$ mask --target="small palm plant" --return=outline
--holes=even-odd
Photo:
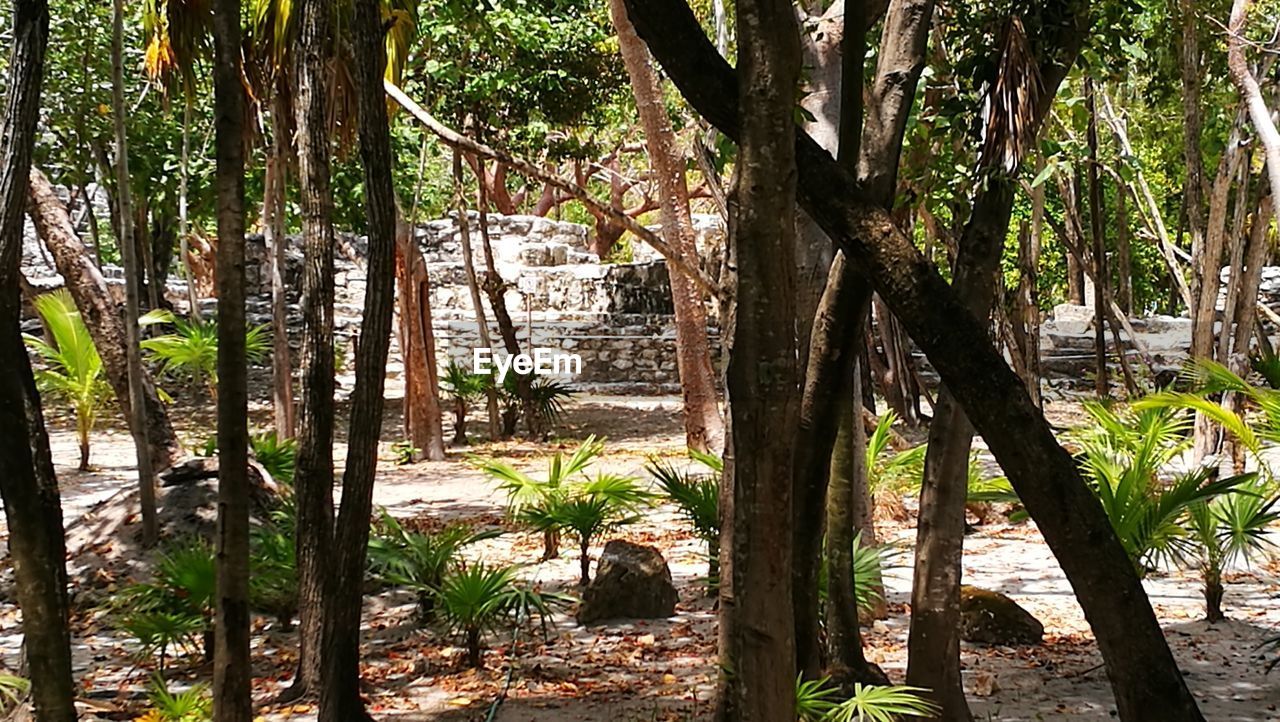
[[[1161,563],[1174,563],[1188,551],[1190,542],[1184,520],[1189,510],[1250,481],[1253,475],[1216,479],[1216,469],[1206,467],[1178,473],[1167,479],[1162,476],[1166,468],[1190,444],[1187,437],[1190,421],[1182,410],[1165,406],[1137,405],[1130,411],[1117,413],[1096,402],[1088,402],[1084,408],[1096,424],[1079,432],[1076,437],[1081,449],[1078,460],[1121,543],[1141,574]]]
[[[720,481],[723,471],[723,461],[715,455],[690,449],[689,456],[706,468],[706,472],[700,473],[679,470],[672,463],[652,457],[646,466],[646,470],[666,499],[677,506],[692,525],[695,533],[707,545],[709,590],[715,589],[719,572],[719,547],[720,529],[719,506]]]
[[[206,385],[212,400],[217,398],[217,368],[218,331],[216,322],[202,319],[183,319],[166,310],[158,309],[145,314],[139,322],[143,325],[172,324],[172,332],[143,340],[140,345],[152,359],[160,364],[162,373],[189,375],[196,385]],[[266,325],[249,327],[245,339],[247,361],[253,363],[261,363],[270,349]]]
[[[640,517],[635,513],[650,500],[651,495],[640,487],[636,478],[621,475],[601,474],[593,479],[563,485],[541,503],[524,507],[517,518],[537,530],[564,532],[578,540],[580,555],[580,584],[585,588],[590,580],[590,548],[601,536],[622,526],[636,522]]]
[[[30,682],[26,678],[6,673],[0,673],[0,714],[8,714],[22,702],[30,690]]]
[[[832,685],[829,679],[807,680],[798,678],[796,682],[796,717],[801,722],[892,722],[903,717],[934,718],[940,713],[939,707],[921,695],[928,690],[904,685],[873,686],[854,683],[851,695],[843,699],[839,689]]]
[[[126,589],[117,602],[122,610],[121,626],[137,638],[145,653],[159,653],[161,669],[169,648],[192,649],[202,639],[206,657],[212,659],[212,632],[213,608],[216,592],[216,563],[213,549],[208,542],[198,538],[190,538],[172,543],[160,557],[151,582],[138,584]]]
[[[181,692],[171,692],[163,678],[157,675],[153,680],[147,695],[152,708],[141,718],[142,722],[206,722],[212,719],[212,699],[209,688],[202,684],[196,684]]]
[[[434,616],[436,598],[445,574],[456,561],[462,549],[477,542],[501,536],[501,529],[476,531],[468,525],[460,523],[451,525],[434,534],[410,531],[384,509],[381,513],[376,531],[369,540],[368,553],[370,571],[376,577],[389,584],[408,587],[418,593],[418,611],[421,618],[428,621]]]
[[[466,435],[467,415],[472,405],[485,396],[487,387],[491,382],[489,376],[473,373],[456,361],[451,361],[445,368],[440,381],[443,388],[451,397],[454,419],[454,437],[452,443],[456,446],[464,446],[469,444]]]
[[[90,438],[99,411],[112,392],[105,378],[102,361],[70,294],[65,288],[36,297],[34,303],[53,342],[29,335],[25,336],[25,342],[43,358],[47,366],[37,372],[36,379],[43,393],[66,400],[74,411],[80,451],[80,471],[89,470]]]
[[[583,472],[604,450],[604,440],[593,435],[581,443],[567,459],[558,451],[550,461],[545,479],[535,479],[507,463],[493,459],[473,459],[473,463],[488,476],[498,482],[498,488],[506,493],[509,514],[517,520],[526,509],[542,507],[562,492],[562,488],[569,479]],[[545,528],[543,561],[559,557],[559,528]]]
[[[498,631],[509,625],[518,625],[536,613],[544,623],[551,617],[553,607],[566,605],[570,601],[565,597],[524,588],[517,583],[515,566],[457,565],[443,577],[436,595],[439,616],[449,633],[463,636],[469,667],[478,668],[482,665],[483,639],[485,634]]]

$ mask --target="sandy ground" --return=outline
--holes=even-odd
[[[391,720],[484,719],[494,698],[507,689],[496,720],[644,720],[709,718],[714,676],[714,607],[702,591],[706,555],[674,509],[663,507],[616,535],[659,547],[667,557],[682,598],[674,619],[583,628],[563,614],[545,638],[537,631],[492,638],[482,671],[465,670],[454,641],[414,623],[412,598],[402,592],[387,592],[367,599],[362,677],[376,718]],[[1100,720],[1116,714],[1101,659],[1067,583],[1032,524],[980,526],[966,541],[965,582],[1006,592],[1046,624],[1046,640],[1042,646],[992,649],[964,645],[965,682],[976,717],[997,720]],[[1271,562],[1230,573],[1225,605],[1230,621],[1210,626],[1200,621],[1202,602],[1194,575],[1183,572],[1155,574],[1145,583],[1170,643],[1208,720],[1280,720],[1280,671],[1266,677],[1257,644],[1280,628],[1280,564]],[[552,444],[506,444],[473,448],[472,453],[504,456],[530,471],[543,470],[549,453],[593,433],[609,436],[608,452],[596,468],[639,475],[651,453],[679,459],[682,447],[677,398],[585,396],[573,402]],[[397,437],[398,401],[391,402],[375,503],[414,523],[432,527],[459,518],[480,525],[502,525],[502,498],[458,451],[448,461],[395,466],[389,444]],[[138,663],[129,638],[111,629],[99,611],[81,608],[76,617],[76,670],[91,706],[117,719],[139,706],[139,694],[151,672],[149,663]],[[93,505],[134,483],[130,437],[111,421],[94,436],[94,471],[76,472],[77,449],[68,424],[56,419],[50,432],[69,525]],[[886,573],[890,615],[866,632],[869,656],[900,681],[905,669],[913,528],[887,523],[881,536],[903,550]],[[306,705],[281,708],[266,704],[289,682],[295,634],[281,631],[273,620],[259,619],[255,639],[255,692],[267,720],[314,720],[314,710]],[[516,530],[471,549],[473,557],[525,565],[524,577],[546,588],[571,591],[578,574],[577,551],[566,548],[561,559],[538,564],[541,539]],[[0,605],[0,661],[15,665],[20,637],[16,610],[9,600]],[[169,670],[176,681],[207,679],[209,670],[194,659],[175,661]],[[183,413],[180,426],[184,437],[197,442],[209,434],[211,418]],[[1054,423],[1065,427],[1080,417],[1065,404],[1050,411]]]

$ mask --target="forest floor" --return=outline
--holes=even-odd
[[[564,613],[546,635],[528,630],[513,644],[506,636],[491,638],[483,669],[467,670],[456,642],[416,623],[412,595],[394,590],[369,597],[366,603],[362,676],[371,711],[378,720],[484,720],[492,702],[506,691],[495,720],[579,720],[604,721],[709,719],[715,678],[715,610],[704,591],[705,551],[673,508],[663,507],[613,536],[656,546],[665,554],[681,596],[675,618],[582,628]],[[976,718],[999,720],[1099,720],[1115,716],[1112,696],[1098,650],[1066,581],[1032,523],[979,525],[965,540],[964,582],[1006,593],[1045,623],[1044,644],[1009,648],[963,646],[964,680]],[[488,444],[450,453],[450,460],[396,466],[390,446],[400,425],[398,401],[390,401],[375,502],[396,516],[430,529],[458,519],[480,526],[504,526],[502,496],[466,460],[466,453],[507,458],[525,471],[543,472],[548,455],[594,433],[608,437],[607,451],[595,468],[639,475],[650,455],[684,460],[678,397],[580,396],[570,404],[553,442]],[[1193,572],[1154,573],[1145,583],[1168,639],[1208,720],[1280,720],[1280,670],[1267,677],[1257,645],[1280,628],[1280,562],[1273,560],[1227,575],[1226,622],[1205,624],[1199,584]],[[135,642],[110,626],[105,612],[86,603],[80,595],[73,628],[77,674],[89,706],[107,719],[130,719],[141,710],[152,663],[139,663]],[[77,448],[69,423],[54,418],[50,434],[69,527],[95,505],[135,483],[131,440],[118,421],[107,420],[94,436],[92,472],[76,472]],[[864,631],[869,657],[900,682],[905,671],[913,526],[885,518],[878,527],[881,538],[902,550],[885,571],[888,616]],[[266,720],[312,720],[315,710],[309,705],[272,706],[271,701],[292,676],[296,633],[282,630],[274,619],[258,618],[254,635],[255,695]],[[493,562],[525,564],[523,576],[547,589],[573,593],[578,571],[577,551],[566,547],[560,559],[539,563],[542,537],[514,530],[470,548],[467,555]],[[7,593],[0,603],[0,663],[16,666],[20,641],[17,609]],[[207,413],[185,409],[173,416],[193,446],[209,435],[213,423]],[[195,657],[171,660],[167,672],[175,685],[209,677],[210,669]],[[1062,428],[1079,420],[1078,405],[1059,403],[1050,408],[1051,419]],[[346,449],[340,438],[336,453],[340,464]]]

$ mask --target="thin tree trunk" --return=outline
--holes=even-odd
[[[283,439],[294,438],[295,422],[291,352],[289,336],[287,300],[284,282],[284,266],[286,262],[285,202],[289,147],[288,131],[289,125],[285,104],[283,82],[278,81],[272,95],[271,108],[272,142],[270,156],[267,162],[267,177],[263,209],[263,228],[269,255],[269,270],[271,282],[272,335],[273,339],[272,370],[274,423],[277,436]]]
[[[240,67],[240,3],[235,0],[216,0],[213,6],[216,179],[218,239],[217,256],[218,314],[218,368],[217,425],[219,468],[217,532],[216,536],[217,578],[214,631],[215,641],[213,695],[214,719],[218,722],[252,722],[249,587],[250,486],[248,476],[248,425],[245,292],[244,114],[245,100]]]
[[[1133,287],[1132,254],[1129,237],[1127,202],[1129,192],[1118,182],[1116,188],[1115,248],[1113,253],[1116,260],[1116,284],[1115,295],[1117,304],[1125,314],[1133,314]]]
[[[740,85],[739,102],[744,109],[731,219],[733,253],[737,263],[736,318],[727,378],[731,414],[733,495],[732,502],[732,581],[721,586],[721,624],[728,626],[728,648],[721,651],[728,675],[722,675],[717,719],[746,722],[784,720],[794,716],[794,668],[779,661],[795,659],[791,588],[792,459],[790,438],[798,416],[798,376],[795,341],[795,273],[794,269],[795,159],[793,108],[800,67],[797,23],[791,3],[778,0],[748,0],[737,4]]]
[[[697,257],[695,234],[691,219],[685,163],[667,112],[659,79],[650,62],[647,50],[627,18],[622,0],[610,0],[610,11],[644,131],[648,156],[659,196],[664,242],[692,263]],[[687,447],[704,451],[722,448],[724,431],[717,400],[715,372],[712,367],[707,330],[706,310],[700,289],[683,274],[669,273],[676,327],[677,363],[684,405],[684,422]]]
[[[1040,251],[1041,224],[1043,217],[1043,183],[1033,198],[1033,211],[1030,231],[1025,227],[1020,235],[1019,258],[1020,276],[1017,306],[1019,313],[1016,322],[1022,338],[1021,352],[1025,371],[1024,379],[1033,402],[1038,406],[1042,405],[1040,386],[1040,319],[1038,285],[1038,270]]]
[[[139,341],[139,262],[136,256],[129,181],[127,138],[124,125],[123,50],[124,0],[114,0],[112,55],[112,95],[116,156],[117,204],[120,246],[126,279],[125,342],[131,418],[130,428],[134,442],[139,482],[143,545],[148,548],[156,543],[158,536],[154,472],[151,452],[147,435],[146,399]]]
[[[29,178],[27,209],[38,234],[53,257],[55,267],[62,276],[101,357],[105,374],[129,426],[135,422],[131,409],[126,333],[117,303],[98,267],[76,233],[66,208],[43,173],[32,166]],[[171,424],[167,408],[161,400],[150,374],[144,368],[141,377],[144,402],[145,435],[153,469],[165,470],[182,457],[184,450]]]
[[[399,337],[405,377],[404,420],[406,436],[423,458],[438,461],[445,459],[445,452],[435,353],[435,345],[431,322],[430,299],[430,282],[425,261],[414,239],[411,226],[397,213],[397,282],[399,286]]]
[[[297,8],[300,32],[295,57],[295,99],[303,255],[301,306],[303,315],[300,422],[294,488],[297,517],[296,554],[298,573],[299,645],[298,670],[292,687],[281,696],[289,699],[318,694],[322,684],[323,604],[331,556],[334,515],[333,503],[334,373],[334,265],[335,241],[332,220],[328,113],[331,10],[325,0],[302,0]]]
[[[179,235],[181,266],[187,289],[190,316],[195,319],[200,319],[202,315],[199,305],[199,297],[195,283],[189,256],[190,251],[188,237],[190,231],[188,213],[189,200],[188,193],[190,146],[190,135],[194,98],[188,96],[184,98],[184,107],[182,137],[182,147],[179,172]],[[94,224],[94,242],[96,250],[97,243],[96,224]],[[89,210],[92,217],[92,203]]]
[[[454,175],[456,212],[464,265],[469,290],[476,319],[481,347],[492,350],[492,341],[483,304],[480,287],[474,261],[474,254],[471,242],[469,218],[466,207],[466,196],[463,185],[461,152],[455,148],[453,155],[453,171]],[[489,424],[489,437],[492,441],[500,438],[502,429],[500,419],[496,382],[486,387],[486,406]]]
[[[1087,174],[1091,228],[1093,275],[1094,279],[1095,333],[1094,341],[1095,361],[1095,392],[1099,399],[1109,397],[1106,352],[1106,286],[1109,276],[1106,265],[1106,255],[1104,234],[1104,212],[1102,191],[1098,170],[1098,144],[1096,103],[1093,80],[1086,75],[1084,84],[1088,113],[1087,141],[1089,157]],[[1116,349],[1123,356],[1123,347]]]
[[[361,333],[356,352],[356,379],[352,397],[348,451],[324,612],[323,685],[320,692],[320,722],[354,722],[370,719],[359,694],[360,623],[363,582],[379,441],[383,418],[385,377],[394,301],[394,274],[396,202],[391,173],[393,168],[387,108],[381,83],[386,63],[381,16],[377,0],[355,0],[351,29],[355,61],[360,144],[369,235],[368,282]]]
[[[77,719],[69,637],[69,604],[66,586],[65,545],[59,492],[30,361],[20,330],[22,311],[19,279],[27,185],[39,115],[41,88],[49,36],[49,13],[45,0],[16,0],[12,10],[12,49],[9,57],[7,95],[0,130],[0,366],[7,370],[0,377],[0,466],[0,491],[9,532],[8,543],[14,566],[16,596],[22,615],[22,630],[36,719],[46,722],[70,722]]]
[[[1247,105],[1249,116],[1265,152],[1268,183],[1273,197],[1280,192],[1280,133],[1277,129],[1257,81],[1250,69],[1246,58],[1244,33],[1252,0],[1234,0],[1227,32],[1229,74]]]
[[[803,133],[797,133],[796,153],[800,201],[840,248],[865,269],[983,435],[1069,579],[1093,629],[1108,670],[1121,720],[1196,722],[1203,718],[1179,671],[1137,574],[1069,453],[1058,444],[1053,431],[1016,376],[987,340],[985,327],[883,210],[865,200],[855,180]],[[736,72],[714,51],[689,7],[679,0],[628,0],[628,12],[640,35],[694,108],[732,140],[749,136],[739,102],[732,89],[739,87],[737,73],[752,77],[745,63]],[[1052,7],[1062,13],[1061,38],[1078,44],[1089,18],[1073,6]],[[772,719],[781,719],[790,712],[780,709]],[[794,694],[788,678],[787,696]]]

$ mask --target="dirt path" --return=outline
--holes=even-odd
[[[662,549],[682,596],[676,618],[583,629],[563,615],[545,640],[537,633],[491,639],[483,670],[465,671],[458,649],[436,630],[418,628],[413,619],[413,598],[402,591],[370,596],[366,610],[364,677],[371,707],[380,720],[483,720],[491,702],[506,688],[498,721],[707,719],[714,682],[714,608],[702,591],[706,555],[673,508],[662,507],[617,535]],[[1001,720],[1100,720],[1114,714],[1107,680],[1082,614],[1055,562],[1032,525],[985,525],[966,540],[965,580],[1009,594],[1046,624],[1043,646],[993,649],[964,646],[965,681],[976,716]],[[1231,573],[1224,607],[1232,620],[1211,627],[1198,620],[1203,607],[1194,574],[1156,574],[1145,583],[1189,682],[1209,720],[1280,720],[1280,672],[1266,677],[1257,644],[1280,626],[1280,565],[1273,563]],[[570,448],[592,432],[610,437],[598,469],[639,475],[649,454],[680,458],[679,399],[588,396],[573,401],[552,444],[505,444],[476,447],[473,453],[506,457],[525,470],[540,471],[554,448]],[[430,526],[457,519],[484,525],[503,525],[501,495],[457,452],[444,462],[394,466],[390,449],[398,424],[394,404],[389,415],[376,501],[397,516]],[[135,665],[133,643],[108,625],[100,612],[84,609],[76,619],[76,668],[95,706],[124,709],[151,673]],[[131,440],[120,430],[103,430],[94,436],[94,472],[75,473],[76,445],[68,429],[54,428],[51,436],[69,523],[99,501],[134,483]],[[868,631],[868,655],[899,681],[904,673],[911,556],[905,550],[886,572],[890,616]],[[470,553],[484,561],[526,564],[523,575],[550,590],[571,590],[578,573],[577,551],[567,548],[560,559],[538,564],[540,539],[517,530],[476,546]],[[261,618],[255,638],[256,696],[265,702],[289,682],[294,635]],[[0,661],[14,666],[20,641],[15,607],[7,599],[0,607]],[[313,709],[305,706],[261,710],[269,720],[314,720]],[[909,551],[915,530],[891,523],[882,529],[883,538]],[[196,679],[208,670],[193,661],[173,665],[175,680]],[[194,417],[182,431],[192,441],[207,435],[205,421]]]

